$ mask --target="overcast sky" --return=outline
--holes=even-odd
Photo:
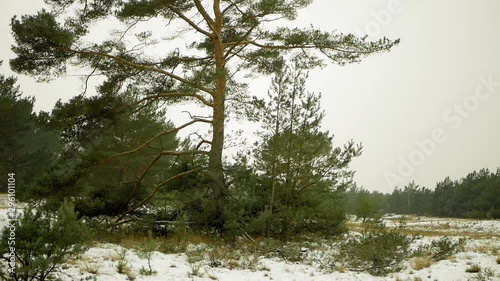
[[[363,155],[353,161],[352,167],[356,172],[355,181],[369,190],[390,192],[396,184],[401,187],[413,180],[422,186],[434,188],[436,182],[447,176],[457,179],[474,170],[485,168],[495,170],[500,164],[500,35],[498,31],[500,27],[500,0],[442,0],[438,1],[424,0],[352,0],[348,1],[332,0],[317,0],[310,7],[302,12],[297,23],[302,26],[313,25],[320,28],[358,34],[367,34],[374,39],[384,36],[401,39],[401,44],[389,53],[375,55],[358,64],[341,67],[334,65],[311,72],[307,89],[323,94],[323,107],[326,113],[324,128],[335,134],[336,145],[342,145],[351,139],[364,145]],[[81,92],[81,81],[72,77],[62,78],[48,84],[39,84],[29,77],[18,76],[23,94],[36,96],[36,110],[50,110],[59,98],[65,100]],[[14,57],[9,47],[12,43],[9,24],[12,16],[16,14],[35,13],[41,6],[41,0],[2,0],[0,12],[0,58],[5,63],[0,69],[1,74],[12,74],[8,67],[8,59]]]

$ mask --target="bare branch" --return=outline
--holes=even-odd
[[[120,36],[115,42],[114,46],[117,46],[119,42],[123,40],[123,39],[130,30],[140,22],[143,21],[150,21],[148,20],[136,19],[138,20],[133,21],[123,32]]]
[[[344,49],[342,48],[325,45],[307,44],[309,45],[270,45],[253,41],[239,41],[237,42],[229,42],[225,43],[224,42],[225,46],[244,45],[253,45],[260,48],[267,49],[285,50],[300,49],[317,49],[323,52],[327,49],[341,52],[350,53],[355,53],[368,54],[372,53],[371,51],[355,50]]]
[[[214,35],[203,29],[197,24],[195,23],[180,11],[171,5],[167,5],[170,10],[176,14],[193,28],[204,35],[208,37],[212,37]],[[209,23],[209,27],[213,30],[213,28]]]
[[[198,151],[203,144],[205,144],[212,145],[212,141],[209,141],[205,139],[199,134],[197,133],[199,132],[194,132],[190,134],[189,135],[189,136],[194,135],[195,135],[200,139],[202,140],[198,143],[198,144],[195,149],[196,150]]]
[[[206,117],[208,116],[203,116],[193,115],[188,111],[183,111],[180,113],[187,113],[190,117],[190,119],[199,119],[199,118],[203,119],[207,118],[211,118],[210,116]]]
[[[97,68],[94,68],[90,74],[86,75],[84,85],[84,89],[82,93],[79,95],[82,97],[87,93],[88,87],[88,83],[91,77],[94,76],[96,71],[97,71]]]
[[[242,15],[246,15],[245,14],[237,5],[238,4],[244,1],[234,1],[236,2],[227,1],[230,2],[230,6],[229,4],[226,8],[223,9],[222,14],[224,14],[228,11],[233,7],[235,7],[237,11],[241,13]]]
[[[147,100],[163,98],[186,97],[193,97],[195,98],[204,104],[210,107],[214,106],[213,105],[210,101],[207,100],[202,96],[198,94],[193,93],[173,92],[171,93],[166,93],[153,95],[149,95],[141,99],[132,105],[135,105],[143,102]]]

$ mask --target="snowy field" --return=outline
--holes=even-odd
[[[222,263],[214,263],[205,244],[189,245],[186,253],[169,254],[153,251],[150,260],[151,269],[156,272],[152,275],[144,275],[148,268],[148,259],[135,249],[126,249],[114,244],[96,244],[78,259],[70,261],[62,266],[62,271],[56,275],[63,281],[84,280],[114,281],[121,280],[147,280],[151,281],[180,280],[216,280],[227,281],[252,280],[256,281],[269,280],[298,281],[319,280],[407,280],[411,281],[430,280],[446,281],[459,280],[500,280],[500,220],[482,220],[449,219],[422,217],[406,217],[392,216],[385,218],[386,225],[395,227],[403,225],[402,231],[413,234],[420,233],[415,240],[413,247],[424,244],[430,244],[432,240],[447,236],[455,240],[461,237],[466,238],[462,251],[446,259],[431,263],[426,266],[416,266],[416,260],[404,261],[402,271],[381,277],[362,272],[355,272],[347,270],[325,270],[321,262],[325,252],[320,243],[315,243],[316,247],[299,246],[306,258],[297,263],[278,258],[267,258],[258,254],[240,253],[236,256],[240,259]],[[0,227],[7,225],[5,210],[0,210]],[[355,231],[359,223],[351,220],[348,225]],[[465,272],[474,267],[480,268],[480,272]],[[218,249],[211,249],[212,254]]]

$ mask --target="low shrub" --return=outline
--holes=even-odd
[[[15,235],[15,244],[9,243],[10,232],[10,228],[5,228],[0,242],[0,248],[3,253],[9,253],[10,247],[15,247],[15,262],[9,263],[9,268],[3,274],[8,277],[8,280],[38,280],[43,281],[48,279],[52,273],[56,271],[60,266],[70,258],[74,258],[86,250],[84,244],[90,240],[91,234],[89,229],[78,219],[73,207],[72,203],[64,202],[55,214],[39,209],[34,210],[29,206],[18,220],[16,224]],[[10,256],[4,255],[3,258],[9,262]]]
[[[465,241],[462,237],[458,241],[454,241],[447,237],[443,237],[438,240],[433,240],[430,245],[431,249],[431,258],[437,261],[443,260],[459,252],[463,247]]]
[[[353,236],[340,243],[338,253],[334,255],[334,262],[337,266],[340,262],[340,266],[353,271],[365,271],[373,275],[382,276],[392,272],[400,271],[401,267],[401,263],[410,256],[410,252],[409,247],[412,241],[410,237],[400,233],[396,230],[390,230],[380,223],[371,224],[364,230],[360,236]]]

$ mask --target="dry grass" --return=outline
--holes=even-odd
[[[468,273],[477,273],[481,271],[481,267],[477,264],[470,264],[466,269],[465,271]]]
[[[427,256],[423,257],[416,257],[410,260],[410,266],[415,270],[419,270],[430,267],[432,264],[432,260],[430,256]]]
[[[126,277],[127,275],[127,280],[131,280],[132,281],[136,279],[136,276],[128,266],[125,266],[123,269],[123,273]]]
[[[500,252],[498,251],[500,251],[499,247],[493,246],[491,248],[491,254],[497,256],[499,256]]]
[[[424,231],[420,230],[416,230],[406,229],[401,231],[401,233],[411,235],[419,235],[431,237],[442,236],[456,236],[477,240],[487,240],[492,239],[498,236],[492,233],[480,233],[464,231],[451,230],[447,231],[433,230],[426,230]]]
[[[403,281],[405,280],[401,279],[401,277],[397,275],[395,277],[395,281]]]
[[[83,260],[78,263],[78,267],[79,267],[81,272],[85,272],[93,274],[97,274],[100,268],[99,264],[98,264],[94,262],[90,262],[86,260]]]
[[[485,254],[496,256],[498,256],[499,250],[497,249],[499,248],[494,245],[489,244],[487,245],[482,245],[470,247],[469,246],[467,250],[473,252]]]
[[[450,224],[442,224],[438,225],[419,226],[414,228],[410,225],[398,229],[401,234],[412,235],[420,235],[428,237],[449,236],[459,236],[467,238],[479,240],[482,239],[491,239],[499,235],[495,233],[480,233],[472,231],[468,231],[463,229],[450,227]],[[349,231],[356,232],[362,232],[365,228],[361,223],[357,222],[347,221],[346,226]],[[467,221],[465,218],[461,220]],[[429,229],[421,229],[427,227]],[[388,219],[391,220],[398,220],[396,219]]]
[[[176,235],[167,238],[163,237],[154,238],[158,241],[159,249],[167,249],[171,246],[171,251],[163,251],[170,253],[184,252],[188,244],[213,244],[215,240],[214,237],[212,237],[195,233],[186,233],[181,235]],[[97,242],[104,243],[110,243],[119,245],[127,249],[141,249],[149,237],[147,233],[121,234],[111,233],[107,233],[98,233],[95,239]],[[116,259],[116,257],[109,257],[109,259]]]

